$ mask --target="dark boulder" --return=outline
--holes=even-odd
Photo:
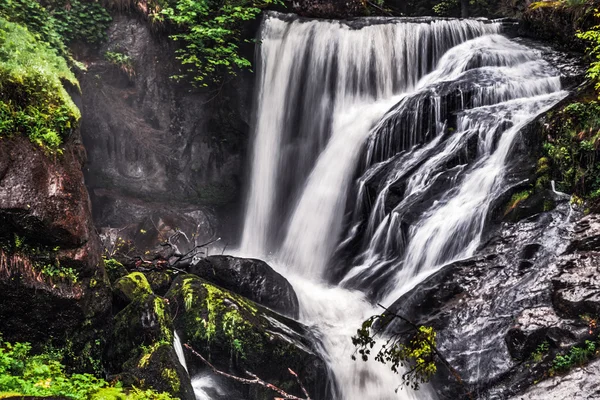
[[[108,39],[97,48],[81,46],[76,57],[89,67],[78,77],[82,87],[81,122],[82,137],[89,154],[86,177],[94,209],[94,220],[99,228],[118,228],[125,239],[134,241],[138,250],[151,249],[170,228],[183,230],[189,238],[196,237],[200,243],[208,241],[217,229],[224,238],[237,233],[234,214],[239,205],[245,152],[247,145],[254,76],[251,72],[241,71],[236,78],[220,87],[217,95],[211,90],[194,89],[188,81],[180,84],[170,77],[181,74],[181,65],[175,53],[178,45],[167,37],[167,32],[157,32],[151,23],[133,14],[116,14],[107,32]],[[129,59],[132,65],[130,74],[105,58],[105,52],[118,53]],[[248,52],[252,56],[253,44],[240,43],[240,52]],[[247,38],[255,37],[254,32],[249,32]]]
[[[272,269],[268,264],[261,260],[241,258],[230,256],[209,256],[198,261],[190,266],[188,271],[206,280],[280,313],[297,319],[299,315],[299,305],[297,296],[287,279]]]
[[[296,396],[303,396],[301,389],[292,375],[288,371],[288,367],[296,372],[313,399],[331,399],[331,390],[327,365],[320,355],[316,340],[308,328],[297,322],[284,317],[245,298],[212,284],[198,276],[189,274],[177,277],[166,297],[175,316],[174,324],[184,343],[189,343],[195,351],[201,354],[217,368],[230,374],[245,377],[248,371]],[[258,385],[241,385],[232,380],[232,384],[242,394],[242,398],[252,400],[271,398],[274,393]],[[191,373],[210,371],[202,361],[190,354],[187,358]]]

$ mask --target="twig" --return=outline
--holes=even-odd
[[[310,400],[310,397],[306,389],[301,382],[296,372],[294,371],[290,368],[288,368],[289,373],[295,377],[297,382],[304,394],[307,400]]]
[[[311,400],[305,389],[300,383],[297,374],[290,369],[287,370],[294,376],[295,376],[302,390],[306,396],[304,399],[290,394],[275,386],[261,379],[256,375],[246,370],[245,373],[254,379],[249,379],[240,377],[223,372],[215,367],[199,353],[193,349],[187,342],[184,347],[188,349],[191,353],[199,358],[215,373],[237,381],[243,384],[256,384],[277,392],[283,399],[292,400]]]
[[[367,0],[366,3],[379,10],[385,13],[390,16],[393,16],[393,14],[389,12],[375,4]]]

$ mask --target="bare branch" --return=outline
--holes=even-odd
[[[295,372],[288,368],[288,371],[295,377],[306,397],[304,399],[290,394],[277,387],[276,386],[261,379],[256,375],[248,371],[244,372],[253,379],[244,378],[229,374],[220,370],[215,367],[199,353],[193,349],[190,345],[186,343],[184,345],[190,352],[196,356],[215,373],[237,381],[243,384],[254,384],[259,385],[274,391],[283,397],[275,399],[298,400],[311,400]]]

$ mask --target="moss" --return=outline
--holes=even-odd
[[[300,325],[277,314],[245,298],[214,285],[194,275],[178,276],[166,296],[173,311],[177,310],[175,325],[186,342],[221,369],[236,372],[250,370],[280,387],[289,388],[292,393],[298,389],[294,380],[285,368],[293,369],[308,380],[315,379],[315,371],[319,370],[319,361],[308,349],[312,346],[299,334],[295,334],[294,329],[303,329]],[[283,330],[282,326],[289,326],[293,328]],[[327,372],[323,372],[324,380]]]
[[[81,116],[79,111],[62,83],[67,82],[78,88],[77,80],[64,59],[46,44],[41,42],[24,27],[0,17],[0,91],[3,95],[0,101],[0,137],[9,137],[17,133],[25,134],[32,142],[41,146],[50,152],[60,152],[60,146],[64,140],[76,126]]]
[[[136,298],[146,296],[152,294],[153,292],[145,276],[140,272],[133,272],[121,278],[115,283],[114,288],[115,293],[125,300],[132,301]]]
[[[104,258],[104,263],[107,274],[109,278],[110,282],[116,282],[120,278],[128,274],[127,269],[117,260],[113,258]]]
[[[523,191],[518,193],[515,193],[511,198],[505,210],[505,215],[509,214],[512,210],[513,210],[522,202],[529,198],[533,191],[529,190],[528,190]]]
[[[165,271],[152,271],[144,273],[154,293],[161,295],[166,294],[172,282],[172,273]]]
[[[180,391],[181,383],[179,377],[177,373],[174,369],[168,368],[164,369],[163,370],[161,376],[168,382],[171,387],[173,393],[176,393]]]
[[[164,300],[152,294],[136,297],[136,298],[114,317],[114,325],[107,358],[115,369],[124,369],[138,368],[143,356],[151,356],[157,344],[173,344],[173,327],[170,315],[166,310]]]

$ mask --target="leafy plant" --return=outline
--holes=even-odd
[[[547,354],[549,349],[549,342],[545,341],[540,344],[539,344],[534,352],[532,352],[531,357],[532,360],[537,363],[541,362],[545,354]]]
[[[99,3],[80,0],[48,0],[46,8],[55,21],[54,26],[55,31],[60,35],[63,41],[67,44],[77,41],[82,41],[92,44],[97,44],[107,39],[106,31],[112,19],[109,13]]]
[[[600,193],[600,165],[597,161],[598,151],[600,144],[600,105],[597,101],[574,102],[550,116],[548,126],[546,127],[547,139],[543,146],[545,155],[538,164],[538,168],[542,173],[540,177],[546,182],[552,178],[557,182],[558,190],[576,194],[580,197],[593,197]],[[550,167],[551,173],[547,172]]]
[[[417,390],[421,383],[428,382],[437,370],[436,362],[440,361],[436,348],[436,333],[432,327],[414,325],[410,323],[412,329],[407,333],[392,335],[375,354],[375,360],[385,364],[389,364],[392,371],[396,373],[402,373],[402,380],[404,384]],[[384,315],[372,317],[363,322],[361,328],[357,330],[357,334],[351,338],[363,361],[367,361],[371,355],[371,352],[377,344],[375,337],[377,333],[372,330],[375,321],[387,326],[392,319]],[[405,371],[399,368],[404,367]]]
[[[0,104],[0,138],[20,133],[29,137],[32,142],[52,152],[59,153],[62,142],[76,125],[80,117],[80,113],[63,85],[63,80],[78,88],[78,82],[63,57],[59,56],[54,49],[37,39],[24,27],[0,17],[0,90],[3,94]]]
[[[117,51],[113,52],[108,50],[104,55],[106,60],[112,64],[116,66],[124,72],[131,77],[135,75],[135,72],[132,58],[128,55]]]
[[[60,55],[67,56],[68,51],[64,43],[63,38],[59,33],[57,27],[57,22],[39,2],[34,0],[4,0],[0,2],[0,16],[9,21],[25,26],[34,37],[41,42],[49,44],[47,45],[56,50]]]
[[[29,343],[10,343],[3,340],[0,335],[0,392],[8,392],[20,396],[58,396],[76,400],[85,400],[89,399],[102,400],[140,400],[144,399],[155,400],[175,400],[168,394],[134,388],[125,391],[119,384],[112,386],[104,380],[89,374],[66,374],[64,365],[60,361],[59,353],[53,352],[38,354],[31,354],[31,347]]]
[[[597,344],[587,339],[583,347],[576,346],[571,348],[568,353],[556,355],[553,361],[550,373],[552,376],[554,372],[565,372],[576,366],[580,366],[594,356],[596,353]]]
[[[282,0],[176,0],[167,5],[154,20],[168,22],[177,26],[180,31],[170,37],[174,40],[182,42],[182,46],[177,52],[177,56],[185,70],[180,74],[172,77],[176,79],[191,78],[194,84],[203,86],[222,81],[226,75],[236,75],[238,70],[252,67],[250,61],[240,54],[238,45],[242,40],[242,30],[244,23],[255,19],[264,7],[275,4],[282,5]]]

